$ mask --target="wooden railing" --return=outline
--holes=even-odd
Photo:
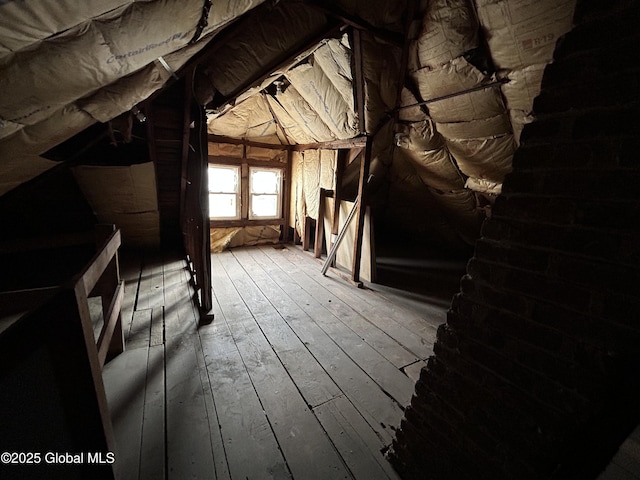
[[[70,452],[80,448],[85,452],[113,452],[115,448],[113,430],[102,377],[103,363],[124,350],[121,309],[124,295],[124,282],[120,280],[118,268],[118,249],[121,243],[120,233],[113,225],[96,227],[97,237],[84,233],[53,236],[0,244],[0,251],[6,257],[20,251],[20,258],[29,258],[29,252],[38,252],[37,258],[48,258],[43,252],[52,257],[71,246],[78,257],[71,260],[77,273],[70,277],[66,272],[39,272],[38,268],[53,270],[61,264],[29,262],[31,287],[21,280],[20,290],[0,292],[0,392],[4,393],[6,415],[0,419],[3,428],[1,444],[6,451],[19,451],[27,445],[46,445],[48,451]],[[101,296],[103,322],[99,334],[95,332],[88,298]],[[91,465],[90,478],[115,479],[113,464]],[[88,475],[87,465],[68,465],[71,478],[84,478]],[[29,477],[45,478],[49,471],[42,465],[29,465]],[[53,432],[43,444],[35,441],[42,436],[42,431]],[[87,263],[82,262],[91,254],[94,237],[97,251]],[[96,320],[99,308],[97,301],[93,313]]]
[[[121,312],[124,293],[124,281],[120,279],[117,252],[121,244],[121,233],[112,225],[97,225],[97,235],[98,251],[80,274],[75,278],[73,287],[83,323],[87,326],[85,336],[92,334],[93,330],[87,327],[92,324],[88,303],[89,296],[100,296],[102,300],[102,311],[104,322],[96,344],[99,365],[101,369],[106,360],[124,351],[124,343]]]

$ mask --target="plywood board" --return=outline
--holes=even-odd
[[[372,233],[371,222],[371,215],[368,208],[365,217],[362,245],[360,276],[360,280],[372,281],[373,269],[374,264],[371,237]],[[355,221],[352,221],[347,229],[341,244],[336,253],[336,266],[351,271],[352,267],[356,225]],[[341,201],[340,208],[340,219],[339,226],[341,232],[343,229],[346,219],[354,204],[351,202]]]

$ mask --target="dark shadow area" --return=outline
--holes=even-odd
[[[466,265],[473,252],[473,248],[463,249],[453,249],[418,239],[414,235],[400,234],[392,236],[376,233],[376,284],[372,288],[379,291],[400,296],[409,300],[421,302],[448,308],[454,295],[459,292],[461,278],[466,272]]]

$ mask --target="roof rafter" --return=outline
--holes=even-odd
[[[345,24],[353,27],[359,30],[364,30],[369,32],[378,38],[397,46],[402,47],[404,43],[404,38],[402,34],[374,26],[370,24],[362,19],[349,14],[343,11],[339,7],[333,6],[327,6],[326,3],[319,0],[306,0],[307,4],[320,10],[326,14],[339,20]]]

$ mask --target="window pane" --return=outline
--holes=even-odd
[[[227,218],[237,218],[237,198],[236,194],[209,194],[209,217],[214,218],[224,217]]]
[[[280,182],[280,172],[271,170],[257,170],[252,169],[251,174],[251,187],[252,193],[271,194],[276,194],[279,192]]]
[[[252,216],[257,217],[279,217],[278,206],[278,195],[252,195],[251,204]]]
[[[209,167],[208,172],[209,192],[236,193],[238,190],[238,167]]]

